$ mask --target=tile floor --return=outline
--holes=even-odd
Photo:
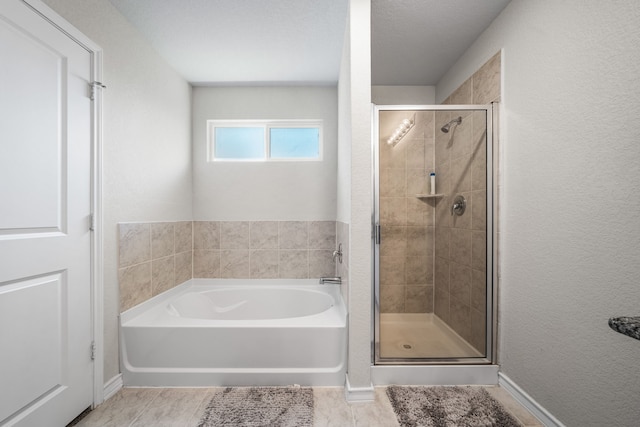
[[[222,392],[223,388],[125,388],[97,408],[80,421],[76,426],[93,427],[145,426],[162,427],[195,427],[214,393]],[[385,427],[399,426],[384,387],[375,387],[375,402],[350,404],[345,401],[343,387],[315,387],[314,392],[314,427],[348,427],[352,426]],[[539,427],[543,426],[536,418],[514,400],[508,392],[498,386],[486,388],[506,409],[526,427],[534,426]]]

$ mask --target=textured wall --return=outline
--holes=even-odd
[[[638,370],[638,341],[611,331],[606,323],[610,316],[637,314],[640,297],[640,199],[637,195],[640,190],[640,103],[640,85],[637,74],[640,52],[636,43],[640,36],[640,8],[636,0],[604,2],[596,1],[513,0],[437,86],[437,99],[443,100],[499,49],[503,48],[503,109],[501,113],[500,278],[500,332],[499,355],[502,371],[563,423],[569,426],[635,426],[640,418]]]
[[[343,268],[338,267],[337,273],[343,278],[341,289],[343,298],[347,307],[349,307],[349,280],[350,274],[348,261],[350,249],[349,241],[351,216],[351,107],[351,91],[349,75],[351,67],[350,32],[350,23],[347,18],[345,31],[338,85],[338,114],[339,118],[338,131],[337,185],[336,219],[338,224],[338,243],[343,242],[347,243],[343,248],[347,261]]]
[[[349,332],[349,351],[348,372],[350,383],[353,387],[369,387],[371,383],[370,376],[371,354],[372,257],[371,250],[371,202],[372,198],[371,157],[371,91],[370,72],[371,68],[370,27],[371,6],[369,0],[350,0],[350,72],[346,77],[350,82],[351,142],[351,205],[350,232]]]
[[[351,69],[350,22],[347,19],[342,55],[340,72],[338,86],[338,114],[339,118],[338,129],[337,180],[337,197],[336,220],[348,224],[350,223],[351,209],[351,107],[351,91],[349,74]]]
[[[435,103],[435,86],[372,86],[372,103],[379,105],[423,105]]]
[[[117,268],[117,223],[124,221],[168,221],[191,220],[192,212],[190,112],[191,88],[176,72],[167,65],[121,14],[106,0],[44,0],[46,4],[103,48],[104,81],[108,88],[104,91],[103,187],[104,227],[104,378],[106,382],[119,373],[118,328],[117,317],[119,312]]]
[[[193,92],[193,157],[194,219],[206,221],[260,221],[265,220],[288,221],[336,220],[337,128],[338,106],[336,87],[194,87]],[[212,119],[224,120],[249,119],[323,119],[323,161],[287,162],[207,162],[206,121]]]

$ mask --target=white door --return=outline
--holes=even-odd
[[[0,5],[0,425],[37,426],[64,426],[93,403],[93,363],[91,359],[92,324],[91,309],[91,106],[89,86],[91,79],[91,54],[20,0],[1,0]]]

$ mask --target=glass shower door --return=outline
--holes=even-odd
[[[493,286],[491,262],[492,240],[491,214],[492,194],[491,159],[491,106],[426,106],[422,107],[376,106],[375,111],[375,205],[376,237],[374,245],[376,290],[375,297],[376,363],[481,363],[488,363],[492,357],[493,309]]]

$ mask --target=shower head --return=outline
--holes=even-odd
[[[441,131],[444,133],[448,133],[452,124],[461,124],[462,120],[462,117],[460,116],[450,121],[441,128]]]

